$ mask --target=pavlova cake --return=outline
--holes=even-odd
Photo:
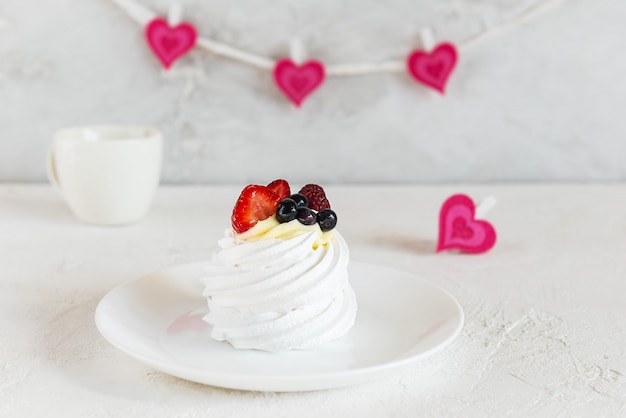
[[[218,242],[220,249],[214,256],[208,268],[208,274],[203,280],[209,312],[203,319],[212,326],[211,336],[216,340],[227,341],[236,348],[281,351],[295,349],[309,349],[344,336],[354,324],[357,308],[355,295],[349,283],[347,267],[349,260],[348,246],[336,229],[337,214],[333,211],[322,187],[314,184],[307,184],[297,193],[292,193],[286,180],[278,179],[267,185],[248,185],[242,191],[233,209],[231,220],[232,227],[226,231],[226,236]]]

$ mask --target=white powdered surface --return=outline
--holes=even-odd
[[[417,274],[445,288],[461,302],[467,321],[459,337],[442,351],[390,378],[357,386],[310,393],[258,393],[227,390],[187,382],[148,368],[111,346],[96,330],[92,316],[99,299],[116,285],[140,275],[172,265],[207,259],[213,252],[240,188],[232,187],[161,187],[152,211],[141,223],[127,227],[108,228],[80,225],[48,185],[0,185],[0,417],[58,416],[87,418],[92,417],[349,417],[624,416],[626,409],[626,256],[625,185],[529,185],[408,187],[332,187],[326,188],[340,219],[342,233],[350,245],[352,259],[386,265]],[[448,195],[462,191],[477,199],[493,194],[500,203],[486,216],[496,227],[500,239],[491,252],[483,255],[434,254],[438,207]],[[407,204],[393,215],[372,217],[372,213],[383,214],[390,199],[400,199]]]

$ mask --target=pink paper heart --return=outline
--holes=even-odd
[[[475,254],[487,252],[495,245],[496,239],[496,233],[494,227],[489,223],[485,221],[475,219],[475,206],[472,200],[466,195],[458,194],[450,197],[445,201],[440,210],[439,227],[439,239],[437,248],[437,252],[448,249],[457,249],[467,253],[473,253]]]
[[[456,48],[452,43],[440,43],[429,53],[422,50],[413,51],[408,57],[407,62],[407,68],[410,74],[418,81],[444,94],[445,86],[456,64],[458,55]]]
[[[194,26],[188,23],[182,23],[174,27],[170,27],[166,20],[162,18],[155,18],[146,25],[145,33],[146,39],[150,47],[165,68],[169,69],[171,64],[194,47],[197,39],[197,32]]]
[[[325,78],[325,70],[323,64],[318,61],[308,61],[301,65],[296,65],[291,59],[282,59],[276,63],[273,73],[275,82],[278,87],[295,105],[299,107],[304,99],[320,86]]]

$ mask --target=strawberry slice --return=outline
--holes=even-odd
[[[281,200],[287,198],[291,195],[290,187],[287,181],[283,179],[276,179],[266,186],[269,189],[278,195]]]
[[[282,200],[279,196],[267,187],[260,185],[248,185],[242,191],[233,209],[231,220],[233,229],[238,233],[242,233],[250,229],[260,221],[264,220],[275,214],[278,203]]]

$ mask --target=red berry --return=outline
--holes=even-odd
[[[280,200],[287,198],[291,195],[290,187],[287,181],[283,179],[277,179],[268,184],[267,188],[274,192],[279,196]]]
[[[280,197],[266,186],[258,185],[248,185],[242,191],[233,209],[231,220],[233,229],[238,233],[242,233],[250,229],[259,222],[268,218],[275,214],[277,206],[281,199]]]
[[[305,196],[308,200],[308,207],[318,212],[324,209],[328,209],[331,207],[329,202],[322,187],[318,185],[314,184],[307,184],[298,192]]]

